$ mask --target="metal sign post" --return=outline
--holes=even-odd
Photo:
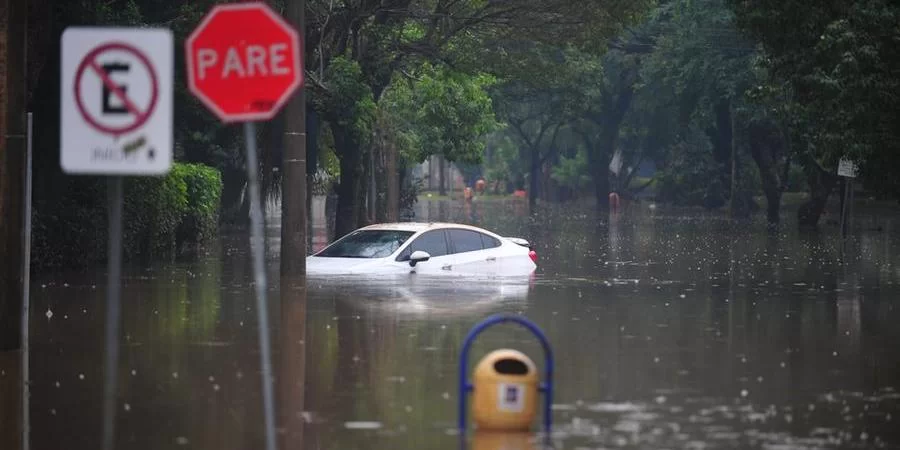
[[[852,161],[845,158],[840,160],[838,168],[838,175],[844,178],[844,191],[841,200],[841,216],[840,225],[842,237],[846,238],[849,230],[849,224],[851,216],[850,213],[852,205],[853,187],[853,179],[857,176],[858,168],[856,164]]]
[[[70,174],[110,175],[108,182],[108,219],[109,223],[105,339],[102,450],[112,450],[115,445],[115,429],[120,347],[123,186],[123,175],[164,175],[169,172],[172,163],[173,81],[173,36],[169,29],[69,27],[61,37],[61,104],[60,163],[63,170]]]
[[[263,2],[218,4],[212,8],[184,43],[188,83],[191,92],[225,123],[243,122],[247,153],[246,160],[251,212],[251,247],[254,271],[261,367],[266,450],[276,450],[274,403],[264,257],[265,250],[262,210],[259,188],[255,121],[272,119],[303,82],[303,59],[299,33]]]
[[[261,202],[259,192],[257,153],[256,144],[256,128],[254,122],[244,122],[244,129],[247,157],[248,193],[250,197],[251,231],[251,248],[255,281],[254,285],[258,320],[258,333],[260,345],[260,360],[262,368],[262,383],[267,450],[275,450],[274,398],[272,383],[272,374],[267,302],[266,295],[267,286],[264,262],[264,235]]]
[[[109,177],[108,186],[109,235],[108,244],[108,272],[107,281],[105,342],[103,424],[103,449],[110,450],[114,448],[115,438],[116,396],[118,384],[118,365],[120,349],[118,337],[120,328],[121,314],[120,294],[121,284],[122,232],[123,188],[123,179],[119,176]]]
[[[24,209],[23,270],[23,287],[21,328],[22,332],[22,352],[21,356],[22,380],[22,450],[30,450],[30,388],[29,384],[30,336],[29,329],[30,307],[30,269],[31,235],[32,164],[33,122],[33,113],[29,112],[27,115],[26,164]]]

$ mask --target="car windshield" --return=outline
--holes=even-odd
[[[340,239],[320,252],[315,256],[326,257],[367,258],[380,258],[389,256],[393,253],[415,233],[411,231],[393,230],[361,230],[352,233]]]

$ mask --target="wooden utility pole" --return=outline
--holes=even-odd
[[[0,0],[0,74],[0,262],[0,334],[0,351],[19,349],[21,344],[21,312],[24,275],[22,271],[24,208],[23,202],[26,155],[26,104],[27,100],[26,67],[27,0]]]
[[[306,122],[305,89],[302,85],[287,105],[285,111],[285,128],[283,140],[282,189],[282,208],[281,277],[305,275],[306,270],[305,261],[307,250],[307,185],[306,162]],[[305,44],[305,0],[286,0],[286,18],[298,31],[301,37],[301,49]]]

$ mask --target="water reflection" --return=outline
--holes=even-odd
[[[281,306],[278,342],[280,354],[277,366],[277,404],[279,408],[278,429],[282,439],[279,448],[297,450],[304,448],[304,428],[309,415],[304,409],[306,378],[306,324],[307,296],[304,278],[292,279],[280,279],[280,298]]]
[[[527,301],[529,291],[534,282],[534,275],[504,277],[452,278],[412,273],[392,276],[373,277],[369,276],[311,277],[308,284],[318,299],[328,298],[367,315],[418,320],[477,316],[501,307],[522,307]]]
[[[786,229],[767,234],[764,223],[737,224],[714,215],[635,204],[618,216],[597,216],[574,207],[538,208],[533,215],[515,213],[522,201],[465,204],[461,202],[419,202],[416,220],[446,220],[473,223],[506,235],[522,236],[535,244],[540,264],[533,279],[494,281],[407,279],[310,279],[306,291],[298,280],[278,280],[277,245],[270,243],[271,310],[280,441],[283,448],[459,448],[455,429],[457,357],[466,332],[487,315],[499,312],[524,314],[546,332],[557,351],[554,448],[888,448],[900,446],[900,432],[895,424],[900,393],[898,308],[900,248],[890,217],[860,218],[858,223],[877,223],[842,245],[829,230],[803,235]],[[118,446],[131,449],[187,448],[258,449],[263,442],[258,350],[246,234],[226,234],[220,247],[199,261],[125,270]],[[35,281],[32,325],[33,449],[93,450],[99,446],[104,272],[54,274]],[[517,347],[541,365],[541,348],[523,329],[496,327],[486,332],[473,347],[472,366],[488,351],[501,347]],[[4,379],[0,376],[0,393],[7,407]],[[0,369],[11,370],[12,362],[0,360]]]
[[[14,351],[0,351],[0,442],[14,449],[20,446],[22,421],[21,416],[22,401],[21,392],[21,378],[22,374],[21,367],[21,353]]]

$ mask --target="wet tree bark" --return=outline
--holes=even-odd
[[[594,144],[587,133],[582,133],[583,142],[586,150],[588,164],[593,182],[594,188],[594,193],[598,210],[608,210],[609,206],[609,190],[610,186],[608,166],[610,157],[608,155],[600,155],[596,149]],[[602,156],[604,156],[605,164],[601,161],[596,160]]]
[[[736,134],[734,131],[734,114],[730,114],[731,122],[731,136],[732,138],[730,147],[731,151],[731,177],[730,200],[730,207],[729,207],[732,217],[744,216],[744,209],[741,204],[740,199],[739,174],[739,169],[738,146],[736,140]]]
[[[371,147],[362,154],[360,159],[362,163],[359,169],[361,176],[360,180],[357,184],[357,191],[356,195],[358,206],[357,211],[356,228],[368,225],[370,222],[369,218],[370,214],[370,204],[369,199],[372,194],[369,187],[369,181],[371,178]]]
[[[360,191],[362,174],[360,161],[361,155],[358,143],[353,140],[351,131],[338,126],[332,125],[335,146],[340,156],[340,180],[336,190],[338,196],[335,221],[335,239],[339,238],[356,229],[360,203],[358,194]]]
[[[26,80],[27,0],[0,0],[0,84],[0,164],[0,254],[2,258],[0,265],[0,351],[20,348],[22,287],[23,278],[22,267],[24,210],[23,199],[25,174],[27,85]]]
[[[529,209],[531,212],[536,205],[537,198],[539,197],[541,170],[540,172],[541,160],[540,150],[536,148],[530,152],[528,200]]]
[[[400,176],[397,161],[397,153],[393,142],[387,142],[384,148],[386,187],[386,206],[384,214],[384,219],[389,222],[394,222],[399,220],[399,204]]]
[[[807,150],[797,154],[799,160],[802,165],[807,178],[810,192],[810,198],[798,209],[798,225],[802,229],[816,228],[819,220],[824,210],[831,192],[834,188],[838,181],[838,177],[824,170],[811,154]]]
[[[780,176],[780,166],[785,155],[785,139],[780,129],[776,124],[766,121],[755,121],[748,127],[748,137],[751,154],[759,170],[762,187],[767,203],[767,221],[770,226],[776,226],[780,221],[780,203],[782,195],[782,180]]]
[[[715,125],[707,128],[706,133],[712,143],[714,159],[722,170],[717,174],[718,182],[714,184],[721,189],[709,189],[705,203],[707,208],[715,209],[724,206],[726,200],[731,198],[732,181],[734,165],[733,156],[733,137],[731,102],[726,99],[716,103],[714,107]]]
[[[438,155],[439,165],[438,183],[439,195],[443,196],[447,195],[445,175],[446,169],[446,165],[444,157],[442,155]]]
[[[598,137],[595,145],[588,148],[588,160],[594,183],[597,208],[604,211],[609,209],[609,195],[610,191],[609,166],[618,139],[620,127],[633,99],[634,88],[632,83],[637,71],[627,71],[622,74],[619,83],[621,91],[617,94],[607,93],[603,98],[600,111],[589,114],[589,118],[599,127]]]

